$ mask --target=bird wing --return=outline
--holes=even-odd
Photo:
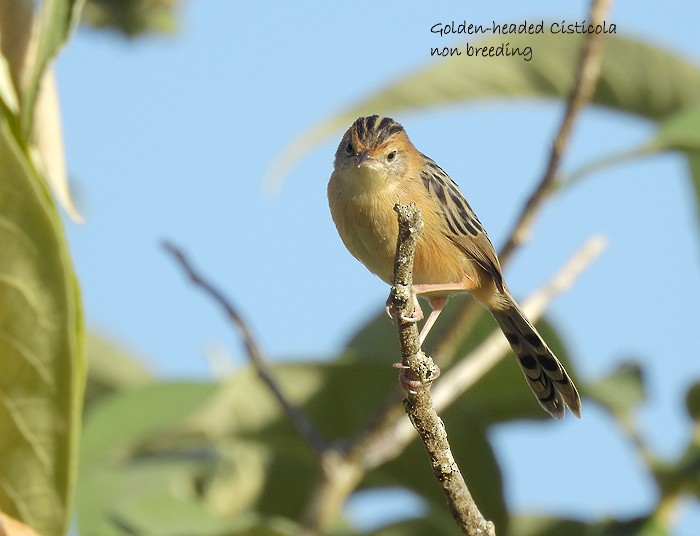
[[[450,240],[461,250],[492,276],[495,283],[500,291],[504,292],[504,285],[500,265],[493,246],[486,232],[455,182],[450,178],[448,174],[431,159],[423,155],[426,163],[421,172],[421,179],[429,194],[439,201],[441,212],[445,226],[445,232]]]

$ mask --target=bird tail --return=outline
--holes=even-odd
[[[563,366],[513,299],[509,297],[509,303],[505,309],[499,310],[492,309],[491,312],[517,356],[519,364],[530,387],[542,407],[553,417],[559,419],[563,418],[567,407],[576,417],[580,418],[581,401],[576,388]]]

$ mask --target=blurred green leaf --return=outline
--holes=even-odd
[[[670,536],[671,532],[668,528],[661,525],[657,520],[652,517],[646,516],[640,516],[640,517],[624,520],[603,521],[596,527],[595,534],[602,536]]]
[[[452,517],[446,507],[442,507],[441,511],[431,512],[427,517],[406,520],[382,527],[367,534],[367,536],[429,536],[454,535],[459,531]],[[443,512],[448,512],[445,516]]]
[[[12,116],[16,116],[19,111],[19,100],[13,82],[9,63],[7,59],[0,53],[0,102],[6,107]]]
[[[219,388],[217,384],[186,382],[179,383],[155,383],[121,392],[100,401],[90,410],[86,416],[81,446],[81,464],[86,467],[93,463],[104,464],[130,456],[143,447],[148,441],[167,440],[167,434],[181,427],[213,398]]]
[[[698,423],[700,420],[700,382],[695,382],[689,389],[686,396],[686,406],[688,413],[692,419]]]
[[[145,536],[225,536],[234,533],[231,521],[221,518],[210,511],[199,501],[179,496],[155,494],[151,496],[145,496],[140,494],[122,503],[111,516],[114,523],[125,529],[125,534],[137,534]]]
[[[5,109],[0,109],[0,258],[0,390],[3,402],[0,409],[0,509],[27,524],[45,536],[63,535],[70,518],[84,379],[83,330],[79,294],[61,224],[51,197],[27,156],[28,148],[20,139],[18,121]]]
[[[400,360],[400,348],[398,340],[396,326],[383,310],[374,315],[364,324],[358,330],[347,342],[340,358],[341,362],[379,362],[392,363]]]
[[[518,515],[514,517],[511,530],[511,536],[593,536],[589,524],[581,521],[551,517],[532,515]]]
[[[245,512],[254,510],[270,481],[270,468],[273,463],[274,447],[257,442],[230,439],[225,441],[218,441],[214,446],[216,461],[211,471],[200,483],[203,502],[220,515],[232,518]],[[287,493],[294,493],[299,479],[286,481]],[[302,466],[307,470],[313,468],[313,460],[309,459]],[[283,497],[279,497],[277,504],[290,503]],[[272,512],[280,515],[280,511]]]
[[[319,432],[329,440],[353,437],[385,399],[397,382],[398,373],[392,367],[391,355],[384,362],[366,363],[333,362],[277,363],[271,367],[272,372],[288,399],[305,411]],[[204,413],[199,416],[198,421],[204,430],[214,434],[214,429],[252,439],[275,443],[284,439],[284,446],[289,450],[307,449],[294,432],[286,417],[282,414],[278,404],[251,368],[247,367],[228,380],[219,396]]]
[[[80,477],[76,500],[77,504],[77,523],[80,534],[108,536],[126,534],[115,521],[116,514],[132,507],[142,499],[160,497],[164,500],[171,499],[189,500],[196,497],[196,484],[211,468],[214,462],[211,458],[188,456],[162,456],[112,463],[97,464],[81,468]]]
[[[672,500],[682,493],[687,492],[694,494],[696,498],[700,498],[700,382],[695,382],[688,390],[686,397],[686,405],[688,413],[694,421],[694,431],[684,452],[675,461],[656,462],[654,466],[654,475],[657,481],[660,493],[663,499]]]
[[[229,434],[240,440],[246,439],[264,444],[270,453],[264,464],[265,485],[257,506],[259,512],[287,516],[293,519],[299,518],[315,482],[318,469],[316,456],[298,436],[267,389],[257,378],[251,369],[245,368],[229,381],[219,401],[212,405],[210,415],[204,417],[205,421],[225,428]],[[318,432],[328,441],[340,441],[354,437],[365,426],[397,384],[397,372],[392,368],[390,359],[383,363],[339,363],[335,362],[281,363],[273,365],[272,372],[289,400],[305,412]],[[218,413],[228,415],[227,421],[213,417]],[[207,490],[211,492],[213,480],[206,483]],[[218,485],[219,493],[225,495],[224,486]],[[233,448],[235,453],[236,446],[232,444],[225,448]],[[254,472],[260,469],[251,463]]]
[[[620,164],[639,157],[655,154],[660,152],[678,150],[683,152],[688,160],[691,179],[691,185],[694,191],[694,202],[698,221],[700,221],[700,105],[693,104],[661,120],[656,134],[652,140],[637,147],[608,155],[585,165],[571,173],[567,179],[560,184],[560,186],[570,185],[593,173],[612,166]]]
[[[626,362],[621,364],[608,375],[596,381],[586,383],[583,387],[583,392],[606,408],[615,415],[625,421],[630,417],[635,408],[645,400],[646,396],[642,368],[637,362]]]
[[[652,517],[643,516],[626,520],[609,520],[598,522],[586,522],[577,520],[525,514],[514,517],[512,536],[644,536],[669,536],[670,532]]]
[[[678,112],[660,122],[658,131],[651,144],[662,149],[700,150],[700,106],[693,105]]]
[[[502,476],[501,472],[487,436],[486,431],[477,418],[461,404],[455,404],[442,415],[447,431],[453,454],[475,500],[484,516],[495,523],[504,534],[508,533],[509,519],[505,503]],[[438,515],[444,515],[454,523],[446,506],[446,499],[434,477],[426,454],[420,441],[414,440],[399,457],[379,467],[367,476],[364,486],[400,486],[411,490],[426,500],[431,505],[431,512],[426,516],[432,518]]]
[[[691,176],[693,189],[695,193],[695,206],[697,223],[700,223],[700,149],[694,151],[686,150],[686,157],[687,155],[689,169]]]
[[[500,98],[565,98],[573,86],[583,37],[545,33],[538,35],[521,34],[509,36],[511,48],[532,46],[533,58],[527,62],[516,56],[500,58],[497,62],[489,58],[473,57],[466,60],[462,57],[442,58],[405,76],[372,94],[353,106],[316,124],[291,143],[278,158],[270,173],[268,184],[276,186],[298,158],[321,140],[346,128],[360,115],[374,113],[386,115],[453,104]],[[633,38],[610,35],[606,37],[606,45],[600,80],[592,99],[593,103],[651,119],[662,119],[686,107],[700,102],[700,68],[673,53]],[[479,45],[500,44],[499,37],[481,41]]]
[[[88,0],[83,11],[82,23],[101,28],[108,28],[116,31],[127,37],[136,37],[146,33],[173,33],[177,28],[177,19],[175,10],[179,2],[175,0]]]
[[[153,376],[144,366],[140,360],[138,360],[107,338],[94,332],[90,332],[87,337],[86,344],[86,350],[88,361],[88,374],[85,398],[85,404],[87,409],[95,402],[105,396],[128,388],[141,386],[153,381]]]

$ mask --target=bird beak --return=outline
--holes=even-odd
[[[362,166],[367,160],[371,160],[372,158],[369,153],[366,151],[360,154],[357,161],[357,166],[358,168]]]

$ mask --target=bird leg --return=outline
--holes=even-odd
[[[457,283],[439,284],[425,284],[413,285],[412,290],[414,305],[413,313],[409,316],[403,316],[402,320],[410,322],[417,322],[423,319],[424,315],[417,297],[420,294],[439,292],[451,293],[462,292],[469,289],[464,282],[455,282]],[[432,310],[426,321],[419,335],[419,341],[421,346],[438,317],[447,303],[447,297],[443,296],[429,296],[427,298]],[[389,317],[393,318],[395,310],[390,294],[386,302],[386,311]]]
[[[432,310],[426,321],[420,333],[419,338],[420,345],[422,345],[435,322],[445,306],[447,302],[447,296],[427,296],[430,305]],[[468,289],[464,282],[455,282],[457,283],[439,284],[422,284],[413,286],[413,290],[416,295],[436,292],[447,293],[463,292]]]
[[[424,341],[438,317],[444,308],[447,302],[448,297],[429,297],[428,300],[432,310],[427,319],[419,335],[419,344],[421,347]]]

